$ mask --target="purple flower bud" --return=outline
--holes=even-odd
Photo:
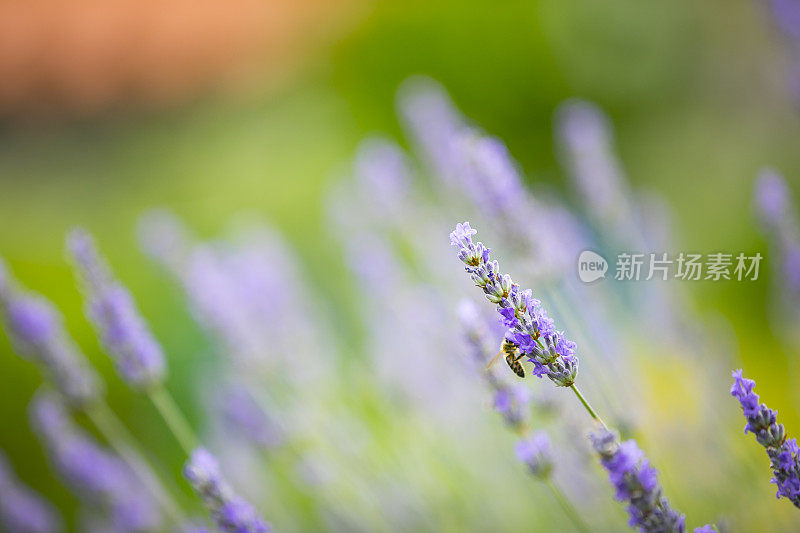
[[[361,142],[354,163],[354,172],[360,188],[376,211],[384,216],[388,214],[400,215],[398,208],[408,196],[410,191],[409,182],[411,173],[405,157],[400,148],[390,141],[378,138],[374,138]]]
[[[240,369],[249,372],[262,372],[279,357],[292,347],[298,331],[306,331],[312,319],[302,290],[304,286],[297,275],[298,269],[290,252],[277,234],[267,227],[257,224],[236,233],[235,242],[225,241],[205,243],[195,243],[176,219],[162,213],[145,218],[141,226],[141,238],[149,252],[180,281],[189,300],[191,309],[197,320],[216,335],[225,353],[230,355]]]
[[[267,523],[263,521],[253,507],[247,502],[237,495],[222,476],[218,462],[210,452],[203,448],[198,448],[192,454],[184,469],[184,475],[202,499],[218,528],[225,533],[266,533],[270,528]]]
[[[755,184],[755,207],[759,215],[766,224],[771,227],[779,226],[785,223],[787,218],[792,216],[792,209],[789,189],[783,177],[772,169],[766,168],[760,172]]]
[[[773,17],[776,23],[780,26],[781,30],[797,44],[800,45],[800,4],[794,0],[770,0]]]
[[[528,197],[519,171],[506,146],[498,139],[481,135],[478,131],[465,130],[453,141],[458,149],[459,172],[462,182],[462,186],[475,204],[489,216],[499,216],[504,218],[510,215],[517,216],[523,212]]]
[[[594,449],[600,456],[602,465],[608,472],[610,481],[616,490],[615,499],[628,502],[629,524],[643,532],[658,531],[683,533],[685,529],[685,516],[671,508],[658,483],[656,472],[650,465],[649,461],[638,447],[635,441],[631,440],[619,443],[616,435],[604,429],[600,429],[591,435]]]
[[[6,531],[17,533],[54,533],[62,530],[60,519],[51,505],[40,496],[18,481],[7,462],[4,454],[0,451],[0,523]]]
[[[611,126],[608,119],[599,108],[589,102],[574,100],[561,105],[556,115],[558,136],[562,147],[574,186],[593,215],[604,222],[618,224],[630,209],[623,173],[613,151]]]
[[[218,525],[222,531],[226,532],[247,533],[266,533],[270,528],[260,517],[257,511],[250,503],[239,497],[234,497],[231,501],[225,502],[219,513],[218,520]]]
[[[81,229],[72,232],[68,240],[68,247],[85,286],[87,302],[87,314],[95,326],[107,351],[115,358],[116,366],[121,376],[134,388],[144,388],[163,379],[165,372],[165,362],[161,347],[153,337],[135,306],[132,296],[125,288],[113,279],[110,270],[98,254],[90,235]]]
[[[398,107],[416,145],[428,164],[446,181],[452,184],[458,180],[458,159],[462,156],[456,143],[457,133],[464,128],[464,121],[450,99],[443,87],[432,79],[419,77],[407,80],[398,92]]]
[[[40,435],[49,452],[56,469],[67,484],[76,494],[94,505],[102,505],[107,511],[110,520],[117,531],[146,531],[158,528],[161,522],[161,517],[155,502],[143,487],[129,466],[118,457],[100,446],[73,423],[63,406],[52,393],[39,393],[31,405],[32,423]]]
[[[769,408],[764,404],[759,402],[759,396],[754,392],[755,381],[743,377],[742,370],[738,369],[731,374],[734,379],[730,392],[740,403],[747,422],[745,426],[745,433],[753,433],[759,443],[765,448],[771,464],[773,475],[771,482],[777,485],[778,489],[777,494],[778,498],[784,497],[790,500],[796,507],[800,508],[800,457],[797,444],[795,439],[788,439],[783,425],[777,423],[777,412]]]
[[[40,497],[31,491],[18,486],[16,487],[0,487],[0,522],[7,531],[23,533],[53,533],[62,529],[56,514],[52,507]]]
[[[61,317],[53,305],[42,297],[22,291],[12,286],[9,276],[0,292],[0,312],[5,326],[18,352],[39,365],[47,376],[71,404],[80,406],[95,400],[102,392],[102,384],[94,371],[64,329]]]
[[[553,467],[552,453],[550,440],[546,432],[542,431],[538,431],[529,437],[518,442],[515,448],[515,452],[518,460],[528,465],[532,474],[538,477],[545,478],[549,476]]]
[[[8,327],[18,345],[28,347],[30,351],[35,351],[36,347],[44,345],[56,335],[58,328],[58,320],[51,306],[45,300],[38,298],[31,297],[11,299],[6,306],[6,311]]]
[[[512,385],[502,384],[498,381],[495,388],[494,405],[495,410],[502,414],[508,424],[513,427],[517,427],[521,426],[527,417],[531,395],[528,387],[521,384]]]
[[[153,257],[173,268],[178,267],[188,254],[190,239],[186,229],[180,220],[172,212],[162,209],[154,209],[143,215],[138,223],[138,232],[139,240],[144,251]]]
[[[249,393],[240,386],[230,386],[222,393],[221,402],[224,419],[231,428],[240,433],[259,447],[266,448],[273,448],[279,446],[283,441],[280,428],[277,421],[271,419],[264,411],[261,406],[257,404]]]
[[[786,305],[788,310],[794,312],[789,314],[788,322],[794,324],[794,315],[800,315],[800,257],[800,227],[796,210],[791,198],[789,187],[783,177],[772,169],[763,169],[756,182],[754,195],[757,214],[763,223],[764,229],[772,244],[777,260],[773,261],[776,266],[777,279],[776,284],[779,288],[778,298]],[[786,316],[785,312],[779,316]]]

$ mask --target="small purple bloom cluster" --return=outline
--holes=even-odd
[[[259,405],[248,391],[240,385],[226,387],[220,395],[220,404],[224,420],[232,430],[240,433],[251,442],[260,448],[267,449],[275,448],[283,444],[285,439],[284,430],[280,425],[278,421],[273,419],[266,410]]]
[[[755,184],[754,199],[756,211],[763,223],[769,226],[778,227],[792,221],[794,214],[790,199],[790,194],[788,186],[782,176],[772,169],[766,168],[761,170]]]
[[[102,383],[83,355],[64,329],[61,316],[52,304],[44,298],[24,291],[12,285],[10,276],[6,274],[0,277],[0,315],[6,329],[18,352],[38,364],[66,399],[74,406],[86,405],[97,399],[102,393]],[[0,270],[4,270],[1,263]]]
[[[525,421],[531,397],[528,387],[521,385],[511,385],[498,383],[493,398],[493,406],[495,410],[501,414],[509,425],[513,428],[522,429],[525,425]]]
[[[616,435],[608,430],[600,429],[591,435],[594,450],[600,455],[602,464],[609,474],[609,479],[616,491],[615,496],[617,500],[630,502],[627,509],[630,517],[629,524],[643,532],[685,532],[685,516],[671,508],[658,483],[656,471],[634,441],[630,440],[620,443]]]
[[[769,408],[764,404],[759,402],[760,398],[754,391],[755,381],[750,379],[744,378],[741,369],[733,372],[734,382],[730,390],[731,394],[739,400],[747,422],[745,426],[745,433],[753,433],[757,441],[767,450],[773,472],[772,482],[778,486],[777,497],[789,499],[796,507],[800,508],[800,450],[795,439],[788,439],[784,428],[782,424],[777,423],[777,412]]]
[[[570,100],[560,105],[556,116],[558,137],[575,187],[591,215],[606,224],[612,224],[617,231],[623,227],[626,216],[630,215],[631,208],[629,200],[631,195],[627,190],[622,169],[613,152],[613,133],[610,121],[597,106],[589,102],[578,100]]]
[[[62,530],[59,517],[51,506],[37,494],[22,484],[15,476],[7,462],[4,454],[0,451],[0,525],[5,530],[16,533],[56,533]]]
[[[152,335],[138,311],[130,292],[114,279],[108,267],[98,253],[92,238],[87,232],[79,229],[73,231],[68,240],[68,247],[85,287],[87,300],[87,313],[94,324],[106,349],[115,359],[117,368],[123,378],[134,388],[143,389],[162,380],[165,374],[165,361],[161,347]]]
[[[539,431],[534,433],[530,436],[518,442],[515,448],[516,457],[521,462],[525,463],[533,475],[540,478],[547,478],[551,474],[553,467],[552,448],[550,440],[546,432]]]
[[[531,394],[528,387],[523,384],[509,384],[491,369],[484,369],[486,354],[483,323],[474,302],[463,300],[459,306],[458,311],[459,317],[466,335],[466,341],[474,363],[481,368],[484,377],[494,392],[493,401],[493,408],[502,415],[508,426],[521,436],[515,447],[515,453],[518,460],[527,465],[531,474],[540,479],[548,479],[554,467],[550,439],[545,431],[538,431],[529,435],[530,409]]]
[[[474,303],[468,300],[463,300],[459,305],[458,314],[465,336],[466,343],[473,363],[481,372],[493,393],[493,408],[501,414],[510,428],[521,434],[527,429],[527,423],[529,416],[529,406],[531,395],[528,387],[521,384],[513,385],[504,380],[495,372],[490,369],[483,368],[486,363],[487,352],[484,329],[481,317]]]
[[[534,365],[533,374],[539,377],[546,376],[558,386],[568,387],[574,384],[578,369],[578,359],[574,354],[577,345],[565,338],[563,331],[556,331],[553,320],[549,318],[538,299],[533,298],[531,289],[521,290],[508,274],[501,274],[497,261],[490,259],[490,250],[480,242],[474,243],[471,236],[477,232],[466,222],[457,226],[450,236],[451,244],[459,248],[458,258],[466,264],[465,268],[477,286],[481,288],[489,301],[496,305],[506,328],[506,341],[516,347]]]
[[[774,170],[768,168],[761,171],[756,182],[754,195],[756,211],[779,259],[776,263],[778,266],[779,282],[781,289],[781,297],[786,297],[790,305],[796,306],[795,302],[800,294],[800,225],[796,208],[792,201],[788,185],[783,177]]]
[[[32,423],[39,433],[49,452],[56,468],[65,482],[78,494],[90,503],[104,508],[115,531],[135,532],[153,530],[161,525],[161,517],[155,502],[143,488],[128,465],[115,455],[101,447],[75,425],[58,399],[52,393],[42,392],[34,400],[31,407]]]
[[[203,500],[218,528],[225,533],[265,533],[270,530],[269,526],[258,514],[253,506],[235,493],[222,476],[218,462],[210,452],[203,448],[198,448],[192,454],[184,469],[184,475]]]

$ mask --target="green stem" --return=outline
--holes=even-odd
[[[551,479],[547,478],[544,482],[550,490],[552,494],[564,511],[569,517],[577,529],[578,530],[584,533],[589,533],[590,529],[580,516],[578,512],[561,490],[553,483]]]
[[[608,430],[607,426],[584,397],[574,383],[570,387],[593,419],[598,422],[602,425],[604,429]]]
[[[190,425],[172,397],[164,387],[160,385],[155,385],[146,392],[148,396],[188,457],[198,446],[199,441]]]
[[[99,400],[84,409],[86,415],[109,444],[130,467],[145,486],[151,493],[167,515],[176,525],[185,521],[185,516],[175,501],[151,468],[137,448],[136,442],[130,432],[103,400]]]

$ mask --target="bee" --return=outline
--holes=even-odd
[[[494,364],[501,354],[505,353],[506,355],[505,359],[509,367],[518,377],[523,378],[527,376],[524,368],[520,361],[523,356],[524,355],[518,352],[518,345],[506,339],[504,339],[500,350],[486,367],[487,370]]]

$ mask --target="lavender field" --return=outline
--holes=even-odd
[[[625,0],[485,4],[366,3],[211,2],[199,8],[177,0],[155,10],[126,1],[112,7],[83,1],[65,12],[46,2],[0,7],[0,409],[0,531],[19,532],[513,531],[788,532],[800,529],[800,178],[800,4],[792,0],[641,4]]]

